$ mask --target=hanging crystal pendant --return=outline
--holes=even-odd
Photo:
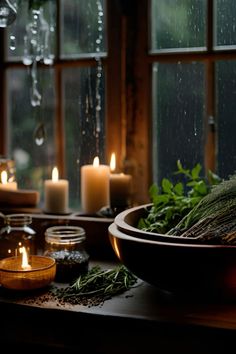
[[[9,1],[11,0],[0,0],[0,27],[4,28],[12,24],[15,20],[17,15],[17,11],[15,6]]]

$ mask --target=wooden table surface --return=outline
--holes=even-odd
[[[37,301],[47,289],[34,294],[33,301],[31,295],[21,296],[13,292],[0,288],[0,317],[1,323],[0,338],[1,348],[14,348],[28,352],[35,353],[45,351],[49,353],[79,353],[84,351],[91,353],[175,353],[187,354],[196,353],[227,353],[234,344],[236,339],[236,301],[215,300],[205,302],[191,301],[187,299],[177,299],[171,294],[163,294],[156,288],[140,280],[135,287],[122,294],[104,302],[102,305],[89,307],[81,305],[60,304],[56,301],[51,300],[45,302]],[[113,267],[117,264],[92,261],[92,265],[98,264],[105,268]]]

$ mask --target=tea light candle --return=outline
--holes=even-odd
[[[131,197],[132,187],[132,176],[128,174],[120,173],[114,173],[114,172],[116,168],[116,160],[114,152],[111,156],[110,167],[111,172],[110,177],[110,203],[111,207],[125,207],[129,206]]]
[[[81,206],[84,213],[89,214],[93,214],[99,211],[103,206],[108,206],[110,201],[109,192],[109,177],[110,173],[109,166],[105,165],[99,165],[99,158],[95,157],[92,165],[85,165],[81,167]]]
[[[5,258],[0,261],[0,271],[1,285],[6,288],[14,290],[28,290],[37,289],[48,286],[55,279],[56,271],[56,262],[53,258],[44,256],[36,255],[32,255],[28,257],[26,251],[23,247],[21,251],[22,256],[11,257]]]
[[[4,169],[1,173],[1,180],[0,187],[1,189],[10,190],[17,190],[17,183],[16,181],[12,181],[8,180],[8,176],[6,171]]]
[[[57,167],[54,167],[52,173],[52,179],[50,180],[45,180],[44,184],[45,206],[45,212],[50,213],[59,214],[63,214],[68,212],[68,202],[69,184],[68,180],[64,179],[59,179],[59,175]]]

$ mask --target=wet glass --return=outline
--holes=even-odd
[[[9,119],[8,127],[9,141],[9,154],[14,158],[16,169],[16,178],[18,182],[19,188],[28,189],[35,189],[39,191],[43,191],[43,181],[48,175],[47,173],[55,163],[55,123],[54,119],[55,113],[54,78],[54,73],[53,68],[47,68],[38,70],[39,87],[43,89],[44,93],[41,106],[37,107],[33,107],[30,103],[30,95],[31,91],[30,82],[30,76],[28,71],[23,69],[9,69],[7,73],[8,91],[8,102],[10,102],[8,109]],[[42,133],[45,139],[42,143]]]
[[[7,43],[6,50],[6,59],[12,61],[24,61],[24,57],[26,53],[27,31],[27,26],[31,21],[33,6],[33,2],[29,2],[29,0],[16,0],[17,4],[17,16],[15,21],[7,28],[6,33],[6,39]],[[43,10],[41,19],[41,23],[42,27],[48,26],[48,32],[47,36],[48,40],[48,44],[52,55],[55,56],[56,50],[56,16],[57,12],[56,5],[56,1],[52,0],[46,0],[43,5]]]
[[[82,56],[85,57],[97,55],[105,55],[106,50],[105,29],[106,25],[105,8],[105,0],[96,1],[92,0],[80,0],[78,5],[78,1],[61,1],[61,10],[62,24],[60,28],[61,32],[61,43],[60,41],[61,50],[60,54],[62,58],[77,58]]]
[[[216,107],[217,117],[216,115],[217,123],[218,142],[217,151],[218,169],[220,177],[226,178],[230,175],[234,174],[236,170],[236,156],[235,141],[236,121],[235,117],[236,107],[236,60],[232,61],[218,61],[216,64]]]
[[[105,125],[105,81],[103,67],[99,72],[97,67],[84,67],[82,68],[71,68],[63,70],[63,80],[64,94],[63,98],[64,114],[65,119],[64,123],[65,131],[65,157],[67,174],[70,184],[70,207],[74,207],[78,208],[80,204],[80,169],[82,165],[92,163],[95,156],[99,156],[100,162],[105,164],[105,140],[106,136]]]
[[[200,51],[206,49],[206,25],[207,1],[203,0],[151,0],[151,33],[150,48],[151,52],[166,51],[174,51],[178,50],[185,51]]]
[[[179,159],[184,167],[189,168],[194,167],[198,162],[204,167],[204,135],[203,131],[205,112],[205,97],[204,93],[205,85],[205,68],[203,63],[180,63],[157,63],[153,64],[153,92],[152,92],[153,106],[153,180],[159,184],[163,177],[174,179],[173,173],[177,170],[177,160]]]
[[[225,49],[223,50],[232,49],[236,49],[236,29],[235,25],[236,19],[236,4],[235,0],[215,0],[214,23],[214,41],[215,49]]]

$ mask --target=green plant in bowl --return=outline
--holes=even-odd
[[[183,181],[180,181],[175,184],[169,179],[163,178],[160,189],[157,184],[153,184],[149,189],[149,193],[152,205],[148,210],[147,216],[140,218],[138,222],[138,228],[145,231],[158,233],[161,234],[166,234],[171,229],[200,202],[201,199],[209,193],[213,185],[219,184],[221,182],[221,178],[209,170],[206,177],[201,176],[202,167],[199,163],[191,169],[185,169],[179,160],[177,162],[177,171],[173,174],[181,176]]]

